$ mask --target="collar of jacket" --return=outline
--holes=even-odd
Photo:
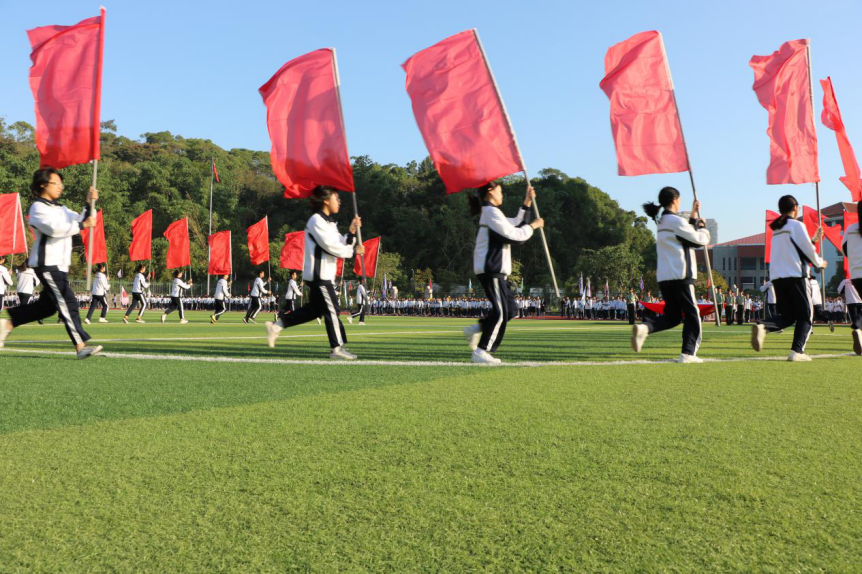
[[[483,207],[491,207],[499,209],[500,207],[501,206],[493,205],[491,202],[487,201],[483,201],[482,204]]]
[[[661,216],[663,217],[665,215],[671,215],[679,217],[681,217],[678,213],[674,213],[666,209],[662,212]]]
[[[335,220],[332,215],[328,215],[326,214],[321,210],[317,210],[315,213],[319,214],[324,220],[331,223],[335,223]]]
[[[62,205],[57,201],[54,201],[46,199],[42,197],[38,197],[33,201],[44,203],[48,205],[54,206],[58,206]]]

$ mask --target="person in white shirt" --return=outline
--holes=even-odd
[[[165,323],[167,316],[175,310],[178,310],[181,324],[189,323],[184,316],[184,308],[182,299],[183,295],[183,291],[191,288],[193,281],[191,280],[187,283],[182,280],[183,274],[183,270],[179,269],[173,272],[174,277],[170,294],[170,303],[164,312],[161,317],[161,322]]]
[[[265,274],[265,270],[260,270],[258,273],[251,290],[250,295],[251,301],[248,307],[247,312],[243,320],[244,323],[256,323],[255,319],[262,308],[261,298],[271,293],[267,288],[267,284],[271,282],[271,278],[268,278],[265,282],[263,278]]]
[[[214,299],[214,312],[211,316],[211,323],[216,324],[220,317],[226,310],[225,298],[229,299],[231,297],[229,275],[226,274],[220,277],[216,285]]]
[[[13,286],[13,283],[11,275],[9,271],[5,266],[6,259],[5,255],[0,255],[0,311],[2,311],[4,307],[4,301],[7,290]]]
[[[842,250],[848,262],[849,278],[858,295],[862,295],[862,229],[858,222],[848,226],[843,235]],[[857,308],[856,314],[857,319],[853,321],[852,336],[853,336],[854,352],[858,355],[862,355],[862,322],[859,318],[862,308]],[[858,201],[857,206],[857,213],[862,211],[862,201]]]
[[[27,305],[33,297],[36,287],[40,285],[40,281],[34,271],[26,262],[19,268],[17,286],[17,292],[19,297],[20,305]]]
[[[149,284],[146,278],[147,267],[143,264],[139,264],[136,269],[136,273],[133,280],[132,293],[132,299],[123,318],[123,322],[127,324],[129,315],[140,305],[140,309],[136,319],[136,323],[145,323],[143,317],[144,313],[148,306],[149,299],[148,295]]]
[[[348,322],[352,324],[354,318],[359,317],[359,325],[365,325],[364,318],[365,320],[365,311],[367,303],[367,295],[365,287],[365,278],[363,277],[357,287],[356,301],[358,306],[357,311],[348,316]]]
[[[106,298],[107,292],[111,289],[106,276],[106,264],[101,263],[97,265],[97,271],[93,279],[91,295],[91,301],[88,313],[85,319],[85,323],[90,324],[93,313],[97,306],[102,306],[101,315],[99,319],[99,323],[108,323],[107,317],[108,305]]]
[[[297,299],[301,298],[302,292],[296,281],[297,275],[297,271],[291,271],[290,275],[290,279],[285,297],[284,312],[292,312],[296,310],[296,305]]]

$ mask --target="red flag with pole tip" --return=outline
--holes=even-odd
[[[220,183],[220,179],[216,166],[213,159],[212,164],[212,170],[214,177],[214,179],[216,183]]]
[[[361,275],[361,264],[360,257],[364,258],[366,277],[374,277],[376,272],[380,242],[380,236],[363,242],[365,249],[365,255],[355,257],[353,269],[356,275]]]
[[[847,135],[846,131],[830,77],[825,80],[820,80],[823,91],[823,108],[821,119],[823,125],[835,132],[840,155],[845,173],[840,179],[849,190],[854,201],[862,200],[862,174],[852,146]]]
[[[4,194],[0,196],[0,255],[10,255],[27,252],[27,243],[24,230],[25,224],[18,194]]]
[[[285,243],[280,254],[280,267],[285,269],[300,270],[303,268],[304,258],[304,249],[305,231],[297,231],[285,234]]]
[[[188,228],[188,218],[184,218],[174,222],[166,229],[163,235],[169,242],[166,267],[168,269],[174,269],[180,267],[190,266],[190,242]]]
[[[92,257],[91,264],[103,263],[107,263],[107,252],[103,218],[103,210],[98,210],[96,218],[96,225],[92,230],[88,228],[82,229],[80,234],[84,243],[86,257],[88,261],[92,252]],[[89,245],[89,240],[91,232],[94,239],[93,249],[90,252]]]
[[[766,210],[765,229],[765,256],[764,260],[766,264],[770,262],[772,235],[773,237],[773,230],[770,224],[781,215],[780,214],[770,210]]]
[[[247,242],[250,258],[252,265],[257,265],[270,260],[268,217],[265,217],[258,222],[247,228]]]
[[[337,261],[336,276],[339,277],[343,276],[344,264],[344,259],[339,257]]]
[[[153,211],[152,209],[145,212],[133,220],[131,224],[132,238],[129,248],[129,260],[133,261],[148,260],[152,259],[152,223]]]
[[[823,230],[823,236],[840,251],[842,241],[840,225],[829,227],[825,224],[826,217],[821,215],[821,222],[818,224],[817,210],[803,205],[803,221],[810,236],[814,235],[820,226]],[[814,246],[817,253],[820,254],[820,244],[819,242]]]
[[[232,269],[232,257],[231,234],[230,230],[225,230],[208,236],[208,243],[210,250],[210,258],[207,273],[211,275],[226,275],[231,273]]]

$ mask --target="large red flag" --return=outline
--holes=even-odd
[[[839,252],[841,251],[842,238],[840,225],[829,227],[825,224],[826,217],[821,215],[821,225],[818,224],[817,210],[803,205],[803,221],[810,236],[813,236],[816,232],[818,227],[822,226],[825,238],[834,245]],[[820,254],[819,242],[815,244],[815,250]]]
[[[794,184],[819,182],[817,139],[815,131],[807,55],[808,40],[795,40],[783,44],[778,51],[769,56],[753,56],[749,63],[754,72],[755,79],[753,88],[761,105],[768,111],[769,122],[767,132],[770,139],[770,162],[767,172],[767,184]]]
[[[247,228],[247,241],[250,258],[252,265],[257,265],[270,260],[268,221],[268,216],[258,222]]]
[[[304,247],[305,231],[297,231],[285,234],[285,242],[280,255],[280,267],[285,269],[300,270],[303,268],[304,258]]]
[[[129,261],[152,260],[152,221],[153,211],[150,209],[139,216],[131,222],[132,239],[129,249]]]
[[[766,210],[765,241],[765,263],[769,263],[770,261],[773,230],[770,225],[774,220],[778,218],[781,214],[770,210]]]
[[[20,201],[19,195],[17,194],[6,194],[0,195],[0,255],[5,255],[21,253],[26,253],[27,249],[26,239],[24,229],[25,226]]]
[[[188,227],[188,218],[184,218],[174,222],[166,229],[163,235],[169,240],[166,268],[171,269],[190,265],[190,243]]]
[[[103,215],[103,210],[98,210],[96,218],[96,225],[93,230],[94,243],[92,253],[92,264],[103,263],[107,263],[107,252],[104,228]],[[85,254],[89,262],[89,245],[90,229],[81,229],[80,234],[84,242]]]
[[[208,236],[208,241],[210,254],[210,258],[207,273],[211,275],[223,275],[230,274],[232,270],[232,258],[231,235],[230,229]]]
[[[503,104],[474,28],[455,35],[417,53],[402,64],[406,74],[406,88],[412,102],[413,112],[424,141],[448,193],[479,187],[496,178],[524,170],[515,139]]]
[[[609,49],[605,57],[605,76],[599,85],[610,100],[611,126],[616,148],[619,175],[632,176],[647,174],[683,172],[689,169],[668,67],[661,34],[655,30],[637,34]]]
[[[363,241],[363,245],[365,248],[365,253],[362,257],[365,263],[365,272],[367,277],[375,277],[376,273],[379,249],[380,247],[380,237],[379,237]],[[357,275],[361,275],[361,263],[360,256],[357,256],[354,261],[354,273]]]
[[[61,168],[100,159],[100,108],[105,12],[103,7],[99,16],[84,20],[73,26],[46,26],[27,31],[31,46],[30,86],[35,100],[36,128],[36,142],[40,155],[40,165]]]
[[[317,185],[330,185],[342,191],[355,191],[341,109],[334,49],[324,48],[306,54],[288,62],[259,90],[267,110],[267,125],[271,143],[271,163],[274,174],[285,187],[285,198],[309,197]]]
[[[846,176],[839,178],[847,186],[851,193],[853,201],[862,200],[862,174],[846,132],[846,130],[832,85],[831,76],[824,80],[820,80],[823,91],[823,110],[821,116],[821,121],[826,127],[835,131],[840,155]]]

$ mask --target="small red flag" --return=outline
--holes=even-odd
[[[334,50],[325,47],[287,62],[259,91],[267,109],[267,125],[271,143],[271,163],[274,174],[285,187],[285,198],[308,198],[317,185],[329,185],[344,191],[355,191],[341,109]]]
[[[247,228],[247,241],[250,258],[252,265],[257,265],[270,260],[268,221],[268,216],[258,222]]]
[[[342,258],[338,258],[337,263],[336,276],[340,277],[343,276],[344,264],[344,259]]]
[[[96,218],[96,226],[92,228],[94,240],[92,262],[92,264],[103,263],[107,263],[107,252],[104,228],[103,215],[103,210],[98,210]],[[81,229],[80,234],[84,242],[85,254],[89,262],[89,245],[90,229]]]
[[[825,238],[835,246],[840,253],[842,240],[841,233],[841,226],[837,225],[829,228],[825,223],[826,217],[821,215],[821,225],[818,224],[817,210],[803,205],[803,220],[809,235],[813,237],[819,226],[822,226]],[[818,254],[820,253],[820,244],[818,241],[814,246]]]
[[[365,272],[367,277],[375,277],[376,273],[379,249],[380,245],[380,236],[363,242],[365,249],[365,253],[362,257],[365,263]],[[355,257],[353,269],[356,275],[361,276],[361,265],[360,256]]]
[[[73,26],[45,26],[27,31],[31,46],[30,86],[35,100],[36,128],[36,144],[40,154],[40,167],[50,166],[58,169],[68,166],[100,159],[100,109],[105,13],[104,7],[99,16],[84,20]]]
[[[210,254],[210,258],[207,272],[211,275],[223,275],[230,274],[232,270],[232,257],[231,234],[230,230],[225,230],[208,236],[208,241]]]
[[[605,76],[599,85],[610,100],[611,124],[617,155],[619,176],[633,176],[647,174],[682,172],[689,168],[673,93],[673,86],[660,32],[648,31],[637,34],[626,40],[609,48],[605,57]]]
[[[167,253],[167,258],[166,269],[172,269],[190,265],[190,243],[188,227],[188,218],[184,218],[174,222],[166,229],[163,235],[169,242]]]
[[[145,212],[136,218],[131,222],[132,240],[129,249],[129,261],[152,260],[152,221],[153,211],[152,209]]]
[[[771,256],[771,247],[773,232],[773,230],[770,225],[774,220],[778,218],[781,214],[770,210],[766,210],[765,241],[765,263],[769,263]]]
[[[285,234],[285,243],[281,251],[280,258],[280,267],[285,269],[300,270],[303,268],[304,260],[304,245],[305,235],[304,231],[298,231]]]
[[[25,226],[20,201],[19,194],[6,194],[0,195],[0,255],[5,255],[21,253],[26,253],[27,249],[27,245],[24,230]]]
[[[823,110],[821,116],[821,121],[826,127],[835,131],[840,155],[845,173],[840,179],[848,188],[854,201],[862,201],[862,174],[853,149],[850,143],[837,101],[830,76],[825,80],[820,80],[823,91]]]
[[[469,188],[477,188],[497,178],[524,170],[507,114],[481,47],[476,30],[472,29],[455,35],[419,52],[407,60],[402,66],[406,73],[406,89],[411,99],[413,112],[426,147],[445,186],[448,195]]]
[[[212,160],[212,169],[214,177],[216,183],[220,183],[220,180],[218,172],[216,168],[216,163],[215,165],[214,160]]]
[[[767,184],[794,184],[819,182],[817,139],[814,126],[813,103],[811,99],[807,56],[808,40],[797,40],[784,43],[779,50],[768,56],[753,56],[749,63],[754,72],[755,79],[753,88],[761,105],[767,110],[769,119],[767,133],[770,139],[770,163],[767,170]]]

